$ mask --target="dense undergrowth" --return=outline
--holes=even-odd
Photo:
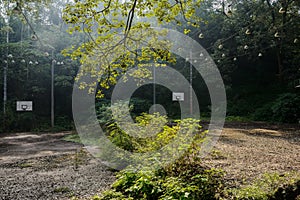
[[[122,171],[117,174],[117,181],[112,186],[112,190],[106,191],[102,197],[95,196],[94,199],[100,199],[104,200],[113,199],[205,199],[217,199],[223,187],[222,178],[222,170],[208,169],[201,167],[200,161],[190,161],[184,158],[172,164],[156,171],[148,170],[144,170],[136,172],[128,169]]]
[[[300,117],[300,100],[299,91],[291,90],[275,85],[273,86],[268,86],[260,88],[248,86],[239,87],[228,91],[227,93],[228,97],[227,115],[230,120],[238,121],[242,120],[253,121],[260,121],[278,123],[299,123]]]
[[[147,166],[142,166],[138,169],[130,166],[116,173],[117,180],[112,184],[111,189],[103,193],[102,196],[94,196],[93,200],[104,200],[113,199],[117,200],[134,199],[162,199],[184,199],[197,200],[201,199],[206,200],[275,200],[299,200],[300,190],[300,176],[299,172],[282,174],[272,173],[264,174],[261,178],[254,181],[250,184],[244,184],[233,188],[228,186],[225,181],[223,169],[211,169],[207,167],[202,163],[198,153],[204,140],[206,132],[199,132],[201,127],[198,124],[196,129],[192,128],[196,133],[190,145],[182,155],[173,162],[154,168]],[[198,123],[198,121],[189,119],[187,124],[186,120],[178,121],[176,126],[166,126],[154,137],[143,140],[139,140],[129,136],[114,123],[106,124],[109,139],[116,145],[128,151],[137,152],[143,152],[152,151],[160,148],[176,137],[177,131],[181,128],[180,123],[186,123],[183,127],[189,127],[193,124]],[[157,114],[152,115],[144,114],[136,118],[137,123],[145,126],[155,119],[154,124],[166,123],[166,118]],[[110,152],[103,152],[110,155]],[[119,160],[123,158],[115,158]]]
[[[232,199],[239,200],[298,200],[300,197],[300,172],[289,172],[284,174],[273,173],[269,173],[263,174],[260,178],[255,180],[250,184],[244,184],[238,187],[234,188],[227,188],[223,191],[223,195],[222,200]]]

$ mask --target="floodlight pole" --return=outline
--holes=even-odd
[[[54,126],[54,119],[55,121],[54,112],[54,68],[56,61],[54,59],[54,49],[52,49],[52,56],[51,71],[51,127],[53,130]]]
[[[190,66],[190,86],[189,90],[190,96],[190,114],[192,118],[193,110],[193,103],[192,94],[193,90],[192,85],[192,77],[193,73],[192,62],[192,51],[190,51],[190,57],[189,55],[190,59],[189,58]]]
[[[9,63],[8,58],[8,52],[9,36],[9,31],[7,31],[6,40],[7,44],[6,55],[6,64],[4,65],[3,74],[3,113],[5,118],[6,114],[6,110],[7,96],[7,74],[8,64],[9,66],[8,61]]]
[[[5,131],[6,127],[6,113],[7,95],[7,74],[8,64],[9,66],[8,61],[9,39],[9,30],[7,30],[6,35],[6,41],[7,45],[6,50],[6,63],[3,68],[3,128]],[[9,26],[9,22],[8,15],[7,16],[7,26]],[[7,12],[9,9],[9,2],[7,5]]]
[[[155,64],[153,64],[153,103],[154,107],[152,108],[154,108],[153,112],[155,113],[156,111],[155,109],[156,105],[155,107],[156,101],[156,84],[155,86],[156,80],[156,75]]]

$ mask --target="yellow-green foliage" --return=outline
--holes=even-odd
[[[159,113],[149,114],[144,113],[136,118],[136,123],[129,123],[122,113],[125,108],[120,104],[116,110],[115,118],[118,118],[117,121],[107,126],[107,131],[108,137],[113,144],[125,150],[135,153],[144,153],[157,151],[157,158],[149,158],[150,159],[159,159],[163,157],[159,152],[163,147],[163,152],[165,153],[165,157],[170,158],[174,157],[175,160],[180,155],[190,151],[190,149],[199,150],[200,145],[203,140],[203,135],[207,132],[200,133],[199,130],[200,129],[199,120],[191,119],[190,118],[176,121],[176,125],[170,126],[167,125],[167,120],[166,116],[161,116]],[[135,159],[140,160],[148,158],[143,158],[140,154],[136,158],[133,153],[131,159]],[[116,156],[116,160],[129,159],[127,158],[123,158],[120,154],[120,157]],[[108,155],[111,154],[108,148],[107,153],[104,149],[103,153]],[[118,126],[122,123],[122,127]],[[128,132],[124,131],[125,128]],[[172,145],[174,142],[176,145]]]
[[[280,175],[277,173],[265,173],[262,178],[255,180],[252,184],[248,185],[244,185],[239,188],[229,189],[224,193],[228,194],[223,198],[224,200],[228,199],[243,200],[268,200],[275,196],[277,189],[286,185],[292,185],[296,183],[296,182],[300,180],[300,173],[298,172],[290,172],[282,175]]]
[[[149,0],[143,1],[135,0],[131,1],[109,0],[85,0],[67,4],[64,10],[63,20],[69,25],[69,33],[72,34],[76,32],[82,33],[88,36],[88,40],[81,44],[62,51],[64,55],[69,56],[73,59],[79,59],[82,65],[82,68],[78,75],[76,80],[80,80],[82,76],[87,75],[95,78],[95,81],[89,82],[80,82],[78,86],[82,89],[87,88],[90,93],[95,92],[96,83],[99,82],[102,88],[108,88],[116,83],[119,77],[130,67],[137,66],[139,69],[130,75],[138,79],[151,78],[151,71],[145,63],[150,61],[157,66],[164,66],[164,62],[175,62],[175,58],[170,52],[171,42],[157,39],[166,33],[159,31],[150,30],[149,27],[174,22],[180,26],[183,19],[189,26],[194,27],[199,26],[201,20],[195,13],[196,8],[200,6],[201,0],[169,1],[163,0]],[[102,89],[97,92],[97,97],[103,97]],[[184,33],[187,34],[191,31],[185,28]],[[139,16],[139,21],[134,18]]]
[[[117,175],[117,179],[112,186],[111,190],[104,192],[103,197],[96,197],[103,200],[110,199],[150,199],[148,200],[157,199],[161,200],[168,199],[186,199],[197,200],[199,199],[208,200],[216,199],[219,195],[223,188],[222,179],[223,174],[222,171],[213,169],[209,170],[200,166],[200,162],[193,162],[193,163],[184,156],[171,165],[154,171],[148,168],[144,168],[141,170],[137,171],[133,169],[128,169],[120,171]]]
[[[120,102],[112,105],[111,108],[114,114],[113,115],[114,120],[106,120],[112,123],[107,124],[107,132],[108,136],[114,144],[124,149],[129,150],[133,152],[145,152],[150,151],[157,150],[169,143],[176,138],[182,137],[181,138],[182,143],[186,138],[177,134],[181,131],[184,133],[195,132],[201,128],[199,124],[199,120],[191,119],[190,118],[176,121],[176,125],[172,126],[173,127],[167,125],[168,121],[167,117],[163,116],[158,113],[151,114],[143,113],[135,118],[135,122],[130,124],[130,120],[127,115],[127,109],[131,110],[134,108],[132,106],[128,108],[128,102]]]
[[[122,148],[126,148],[133,152],[144,153],[154,151],[162,148],[170,143],[175,139],[180,143],[179,148],[185,149],[181,154],[174,157],[174,162],[154,168],[145,164],[138,170],[134,169],[129,166],[117,174],[117,179],[110,190],[104,193],[102,197],[97,196],[93,199],[114,199],[118,200],[125,199],[193,199],[215,199],[222,190],[223,185],[221,177],[223,176],[222,170],[208,169],[201,166],[201,161],[198,155],[200,149],[200,145],[206,132],[203,133],[199,132],[199,120],[191,119],[176,120],[176,125],[170,126],[166,125],[167,119],[165,116],[161,116],[157,113],[153,114],[144,114],[136,118],[136,124],[142,127],[138,133],[134,134],[138,137],[131,137],[122,130],[114,123],[109,126],[111,140],[117,145]],[[144,131],[150,126],[159,132],[149,137],[143,138],[142,136],[148,132]],[[171,146],[163,150],[169,151],[172,155],[179,150]],[[179,134],[180,131],[192,133],[193,137],[188,134],[189,138]],[[152,159],[159,160],[161,154],[156,153],[157,157]],[[132,160],[141,158],[135,158],[133,154]],[[121,109],[117,110],[121,113]]]

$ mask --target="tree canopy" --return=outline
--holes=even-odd
[[[152,33],[150,37],[149,32],[149,27],[159,25],[166,25],[174,22],[178,25],[181,25],[183,21],[195,27],[199,26],[200,18],[195,15],[196,10],[200,5],[200,0],[195,1],[191,0],[185,1],[141,1],[137,0],[129,1],[110,0],[106,1],[101,0],[95,1],[85,0],[87,1],[77,1],[68,5],[64,11],[64,19],[66,23],[70,24],[69,33],[77,32],[81,32],[89,36],[89,40],[78,46],[74,46],[68,51],[64,51],[65,55],[68,55],[75,59],[80,58],[81,63],[88,67],[84,68],[93,76],[98,77],[98,81],[103,88],[107,88],[116,83],[118,76],[132,66],[139,65],[139,71],[132,76],[147,78],[151,72],[147,68],[143,63],[151,60],[155,63],[166,61],[172,62],[174,59],[169,51],[170,44],[166,41],[159,44],[157,38],[161,33]],[[142,43],[148,43],[148,48],[135,49]],[[81,83],[82,88],[88,86],[95,87],[96,82],[88,84]],[[185,34],[189,33],[190,30],[185,29]],[[98,96],[103,96],[100,89]],[[152,48],[153,46],[161,48]],[[90,56],[94,56],[93,60]]]
[[[166,33],[156,31],[150,28],[159,26],[179,31],[187,35],[200,43],[214,60],[221,73],[227,89],[229,104],[228,113],[232,115],[254,113],[260,104],[253,100],[245,103],[248,89],[241,88],[243,94],[238,90],[243,86],[251,88],[256,92],[269,86],[279,84],[282,91],[275,91],[276,95],[272,94],[273,90],[263,91],[268,101],[272,101],[279,93],[286,92],[295,93],[300,83],[299,63],[300,55],[300,5],[298,0],[263,0],[259,1],[247,0],[224,1],[212,0],[199,1],[185,0],[152,1],[140,0],[99,0],[95,1],[87,0],[74,1],[68,0],[53,1],[47,0],[13,0],[7,1],[1,0],[0,13],[0,27],[1,77],[3,76],[5,66],[8,62],[8,103],[13,111],[15,99],[36,99],[44,113],[48,112],[42,105],[48,102],[49,84],[49,69],[52,58],[64,63],[55,72],[55,82],[57,86],[63,86],[56,90],[70,99],[73,80],[79,66],[83,69],[78,73],[77,80],[86,75],[93,77],[94,82],[88,82],[80,81],[80,87],[87,89],[92,93],[96,89],[100,88],[98,96],[111,92],[111,88],[129,68],[137,66],[138,70],[132,75],[139,81],[153,78],[151,64],[162,67],[168,65],[179,71],[188,79],[190,75],[190,62],[193,66],[193,61],[175,55],[170,52],[172,45],[169,41],[157,40]],[[209,112],[209,95],[206,90],[205,85],[199,74],[194,73],[192,86],[201,96],[201,103],[205,111]],[[174,113],[176,106],[169,102],[170,98],[166,95],[157,95],[157,101],[170,108],[168,113]],[[136,92],[136,97],[147,97],[148,104],[152,99],[152,87],[143,87]],[[167,94],[169,89],[156,87],[157,94]],[[203,56],[202,52],[195,52],[199,57]],[[2,89],[4,80],[1,78],[0,83]],[[62,111],[67,106],[61,105]],[[66,94],[63,89],[69,90]],[[288,97],[292,95],[283,95]]]

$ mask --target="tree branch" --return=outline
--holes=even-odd
[[[137,0],[134,0],[134,1],[133,5],[128,14],[126,25],[125,30],[125,36],[128,35],[129,32],[131,28],[134,15],[134,11],[137,3]]]
[[[97,14],[102,13],[109,9],[111,4],[111,0],[109,0],[108,4],[105,8],[100,11],[97,12]]]
[[[272,20],[272,24],[275,24],[275,13],[272,6],[270,2],[270,0],[266,0],[267,3],[270,9],[273,9],[271,10]]]

